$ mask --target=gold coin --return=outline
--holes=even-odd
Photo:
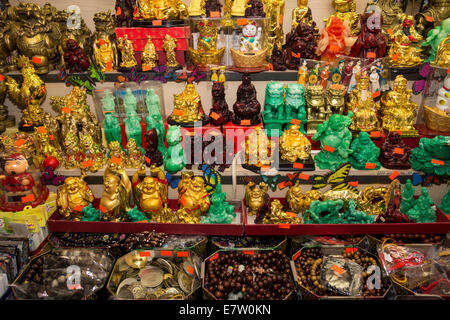
[[[139,269],[145,266],[147,262],[147,257],[143,256],[142,258],[139,254],[140,253],[136,251],[128,253],[125,257],[125,260],[128,266],[132,267],[133,268],[137,268]]]

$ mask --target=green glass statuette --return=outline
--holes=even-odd
[[[439,176],[450,175],[450,136],[437,136],[432,139],[428,138],[422,138],[419,143],[419,146],[411,151],[410,161],[412,168],[418,171],[422,171],[428,174],[439,175]]]
[[[182,139],[181,134],[180,126],[176,126],[169,125],[167,133],[168,150],[167,155],[164,160],[164,169],[172,173],[175,173],[181,170],[185,167],[187,162],[185,154],[181,144]]]
[[[207,216],[202,217],[201,222],[204,223],[208,223],[229,224],[233,221],[236,216],[235,210],[233,205],[228,204],[226,201],[226,193],[222,192],[221,188],[221,184],[218,184],[215,189],[214,193],[210,197],[211,201],[211,205],[206,215]]]
[[[416,201],[414,197],[415,193],[415,191],[413,187],[410,179],[408,179],[403,190],[402,195],[400,208],[400,212],[402,213],[406,213],[412,208],[416,205]]]
[[[264,119],[272,120],[274,119],[281,120],[285,119],[284,110],[284,98],[285,90],[283,84],[279,82],[271,81],[266,85],[265,100],[264,111],[263,113]]]
[[[113,96],[110,90],[106,89],[105,94],[101,100],[102,102],[102,108],[105,116],[104,123],[104,127],[106,139],[108,144],[113,141],[117,141],[122,145],[122,138],[120,125],[118,120],[114,114],[115,112],[115,101]]]
[[[148,131],[154,128],[156,129],[158,137],[158,148],[164,157],[166,156],[167,152],[164,141],[165,141],[165,128],[162,117],[160,111],[160,100],[159,96],[155,93],[153,87],[147,90],[145,101],[146,101],[147,109],[149,114],[146,118],[147,127],[147,131]]]
[[[83,215],[81,221],[100,221],[100,217],[101,213],[100,210],[98,210],[92,207],[92,203],[88,204],[90,205],[84,207],[82,210]]]
[[[132,138],[135,139],[137,145],[142,148],[142,130],[139,117],[136,112],[137,101],[132,92],[130,88],[127,88],[124,100],[124,107],[127,117],[124,122],[125,122],[125,129],[126,135],[128,140]]]
[[[286,118],[288,120],[293,119],[300,120],[300,130],[305,136],[306,134],[305,128],[306,130],[307,119],[305,105],[305,89],[303,84],[296,84],[292,83],[287,85],[286,90],[285,106]]]
[[[441,205],[439,207],[441,211],[445,214],[450,214],[450,188],[446,195],[442,198]]]
[[[428,190],[424,187],[422,187],[422,193],[416,202],[415,206],[406,213],[409,219],[413,220],[418,223],[430,223],[436,221],[436,210],[433,204],[433,200],[429,197]]]
[[[343,200],[331,200],[321,201],[317,200],[312,202],[309,209],[305,212],[304,219],[304,224],[340,224],[344,222],[341,216],[341,211],[343,211]]]
[[[349,161],[354,168],[360,170],[378,170],[381,165],[378,159],[380,154],[380,150],[374,143],[370,138],[369,133],[365,132],[360,132],[357,138],[354,139],[351,145],[351,149],[353,152],[350,157]]]

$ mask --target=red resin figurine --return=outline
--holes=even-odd
[[[382,166],[389,169],[410,169],[411,165],[409,159],[411,153],[411,149],[407,146],[403,142],[399,133],[397,132],[391,132],[382,145],[380,149],[381,150],[379,159]]]
[[[352,46],[356,40],[356,37],[351,37],[351,31],[346,23],[345,23],[340,19],[333,16],[329,26],[321,30],[321,35],[316,52],[317,56],[321,56],[321,60],[330,61],[334,61],[338,59],[337,55],[348,55]]]
[[[116,12],[116,27],[132,27],[133,16],[134,8],[133,4],[133,0],[116,0],[115,8]]]
[[[71,73],[84,72],[89,69],[90,63],[88,58],[76,41],[72,39],[68,39],[66,42],[66,50],[64,54],[64,60],[66,68]]]
[[[209,115],[210,123],[217,126],[221,126],[231,121],[233,113],[229,110],[225,98],[225,88],[223,82],[214,82],[212,89],[213,104]]]
[[[374,12],[370,14],[366,14],[361,17],[361,22],[362,30],[356,42],[352,47],[350,55],[354,57],[359,57],[373,60],[377,58],[383,58],[386,52],[386,39],[382,31],[382,24],[383,20],[381,14]]]
[[[256,97],[256,90],[254,86],[251,82],[251,78],[249,73],[244,73],[242,78],[242,82],[238,88],[237,93],[237,100],[233,106],[234,115],[232,120],[235,124],[239,125],[248,126],[253,126],[261,123],[261,106]]]
[[[266,17],[266,13],[265,13],[263,8],[263,4],[261,0],[249,0],[246,5],[247,6],[245,10],[245,17],[247,18],[251,18]]]
[[[317,59],[316,51],[317,49],[317,42],[315,36],[315,23],[311,26],[300,22],[296,28],[286,35],[286,42],[283,46],[285,57],[287,61],[286,65],[288,69],[293,70],[298,70],[300,66],[300,59]]]
[[[388,207],[385,213],[377,216],[376,221],[378,223],[406,223],[410,222],[408,217],[404,214],[400,212],[401,197],[401,193],[399,189],[395,189],[393,199],[391,198],[389,201]]]
[[[148,167],[149,167],[154,164],[158,167],[162,165],[163,163],[163,156],[161,152],[158,148],[158,137],[157,130],[154,128],[150,129],[152,130],[147,131],[145,135],[146,143],[146,150],[145,156],[150,160],[150,164],[147,160],[146,162]]]

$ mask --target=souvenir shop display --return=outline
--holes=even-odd
[[[425,37],[429,33],[431,29],[435,28],[436,26],[443,25],[444,21],[450,16],[450,11],[449,4],[448,0],[430,0],[425,6],[421,6],[420,10],[414,17],[418,32]]]

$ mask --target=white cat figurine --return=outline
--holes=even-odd
[[[444,81],[444,83],[443,87],[438,90],[438,94],[436,106],[439,109],[445,112],[450,112],[450,75],[447,75]]]
[[[262,28],[256,26],[256,22],[254,20],[253,22],[248,24],[243,27],[242,31],[242,35],[240,43],[240,52],[256,51],[260,50],[260,45],[259,41],[261,37]]]

